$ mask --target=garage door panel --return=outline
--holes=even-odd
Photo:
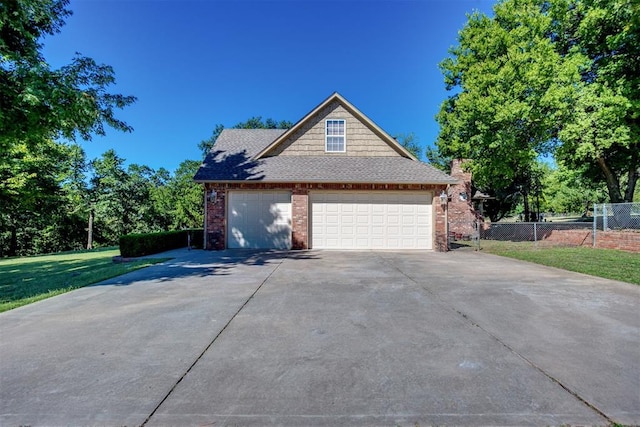
[[[229,191],[228,206],[228,223],[227,244],[228,248],[264,248],[287,249],[291,248],[291,196],[289,192],[273,192],[241,191]]]
[[[429,192],[341,192],[311,192],[312,247],[317,248],[344,249],[432,249],[432,198]],[[338,215],[327,215],[329,211]]]

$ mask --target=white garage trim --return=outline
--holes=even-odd
[[[321,249],[433,249],[433,209],[431,192],[369,191],[314,191],[310,193],[311,222],[312,220],[311,234],[312,248]]]
[[[287,191],[251,191],[231,190],[228,195],[227,234],[227,248],[236,248],[291,249],[291,193]]]

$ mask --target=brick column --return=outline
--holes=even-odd
[[[225,236],[226,222],[226,189],[215,185],[207,186],[206,189],[207,205],[206,220],[207,224],[206,229],[207,236],[205,245],[206,249],[222,250],[226,248]],[[212,190],[217,192],[215,203],[212,203],[209,198]]]
[[[309,248],[308,216],[309,206],[308,189],[304,188],[294,188],[292,191],[292,249],[299,250]]]
[[[476,220],[477,216],[476,212],[473,207],[472,196],[472,189],[471,185],[472,175],[470,172],[465,172],[463,165],[464,165],[465,159],[454,159],[451,163],[451,176],[459,181],[450,187],[449,192],[451,200],[448,207],[448,220],[450,224],[450,232],[455,233],[459,238],[462,236],[470,236],[474,234],[475,230],[474,224]]]
[[[447,220],[447,205],[442,205],[439,197],[442,191],[446,191],[446,186],[439,186],[441,187],[436,187],[433,199],[435,220],[435,250],[439,252],[448,252]]]

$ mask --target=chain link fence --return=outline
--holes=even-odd
[[[633,203],[601,204],[594,204],[593,224],[592,224],[593,247],[608,247],[636,252],[640,252],[640,202]]]
[[[600,204],[594,204],[593,223],[593,228],[594,232],[598,231],[627,230],[640,230],[640,202],[634,203]]]
[[[566,246],[580,246],[591,242],[592,222],[499,222],[495,223],[485,222],[468,223],[464,224],[456,223],[449,223],[449,246],[451,250],[461,246],[481,246],[481,241],[517,242],[522,245],[527,243],[538,244],[543,242],[547,245]],[[457,232],[461,229],[472,231],[466,232]]]
[[[588,217],[575,221],[523,222],[449,222],[449,248],[470,247],[480,248],[483,241],[508,242],[513,242],[520,247],[526,246],[528,242],[534,245],[557,246],[583,246],[604,247],[635,251],[640,251],[640,203],[623,203],[619,204],[595,204],[593,217]]]

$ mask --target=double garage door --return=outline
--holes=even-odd
[[[314,191],[309,194],[309,224],[311,247],[318,249],[432,249],[432,205],[431,194],[427,192]],[[271,248],[286,249],[291,247],[291,192],[275,191],[271,192],[230,191],[228,201],[228,248]]]

